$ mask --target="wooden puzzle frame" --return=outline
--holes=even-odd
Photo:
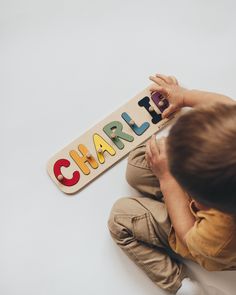
[[[52,157],[47,164],[47,170],[49,175],[61,191],[67,194],[72,194],[82,189],[101,174],[127,155],[130,151],[140,144],[146,141],[151,135],[156,133],[164,127],[171,121],[178,116],[177,112],[167,119],[161,119],[161,113],[168,105],[168,101],[158,93],[151,94],[148,86],[147,88],[130,100],[128,102],[87,131]]]

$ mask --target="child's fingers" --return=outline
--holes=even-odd
[[[160,155],[166,155],[166,139],[167,138],[163,137],[158,141],[158,146],[160,151]]]
[[[158,85],[161,86],[165,86],[166,84],[166,82],[160,78],[154,76],[150,76],[149,79],[154,82]]]
[[[168,96],[168,92],[167,89],[161,86],[155,85],[154,87],[154,85],[149,88],[149,89],[151,93],[156,92],[160,93],[161,94],[166,97]]]
[[[170,76],[170,77],[172,80],[174,84],[179,85],[178,81],[175,76]]]
[[[150,148],[152,155],[157,155],[159,154],[159,150],[157,145],[156,136],[154,135],[152,135],[150,142]]]
[[[156,74],[156,77],[162,79],[165,83],[169,84],[173,82],[172,77],[171,76],[167,76],[160,74]]]
[[[156,84],[151,84],[149,87],[150,92],[155,92],[156,91],[160,92],[163,91],[164,87],[160,86]]]
[[[175,110],[176,112],[176,109],[171,103],[168,108],[166,108],[162,114],[162,118],[168,118]]]
[[[148,141],[146,145],[146,153],[149,158],[153,157],[152,156],[151,150],[150,147],[150,141]]]
[[[156,78],[157,77],[161,79],[167,83],[167,84],[171,84],[173,83],[177,85],[178,85],[178,82],[175,76],[167,76],[160,74],[156,74]]]
[[[151,93],[155,92],[159,92],[161,94],[166,97],[168,96],[168,91],[166,87],[157,85],[157,84],[154,83],[150,85],[149,88],[149,89]]]
[[[152,168],[152,155],[150,149],[150,143],[148,140],[146,147],[146,151],[145,156],[147,163],[148,167]]]
[[[147,162],[147,164],[150,168],[151,166],[151,162],[150,158],[146,152],[145,154],[145,158]]]

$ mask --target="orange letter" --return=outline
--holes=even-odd
[[[90,170],[86,164],[84,163],[88,162],[91,166],[91,167],[95,169],[98,168],[98,164],[94,158],[90,155],[88,150],[84,145],[80,144],[78,147],[79,151],[82,153],[82,157],[78,155],[78,152],[73,150],[69,153],[71,157],[79,167],[84,174],[86,175],[90,174]]]

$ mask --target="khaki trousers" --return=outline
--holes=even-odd
[[[119,247],[142,269],[155,284],[165,290],[175,293],[181,285],[182,279],[186,276],[183,265],[171,249],[168,242],[168,237],[171,226],[166,207],[162,200],[159,182],[148,166],[145,157],[145,145],[140,145],[129,154],[126,176],[128,183],[137,190],[142,193],[143,196],[121,198],[116,201],[112,208],[108,222],[108,226],[112,237]]]

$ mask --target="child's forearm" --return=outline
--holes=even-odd
[[[187,90],[183,92],[184,106],[193,107],[194,107],[207,104],[219,102],[222,103],[235,103],[235,101],[228,97],[227,96],[215,93],[208,92],[197,90]]]
[[[165,202],[171,222],[174,228],[176,234],[180,240],[185,246],[185,237],[187,233],[193,226],[195,222],[195,218],[190,210],[189,203],[189,198],[187,194],[183,190],[175,180],[172,176],[167,179],[164,179],[160,181],[161,190],[163,194]]]

